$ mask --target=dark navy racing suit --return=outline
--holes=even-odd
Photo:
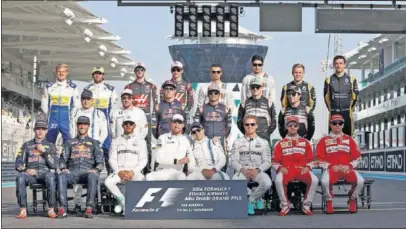
[[[55,145],[45,140],[38,140],[34,139],[27,142],[25,142],[17,153],[15,164],[15,168],[19,173],[16,179],[16,195],[20,208],[26,208],[27,197],[26,190],[26,186],[37,183],[45,183],[48,191],[48,200],[49,208],[54,208],[56,200],[56,181],[55,176],[51,169],[57,169],[58,163],[58,157]],[[29,169],[33,169],[36,171],[36,175],[32,176],[25,172]],[[42,148],[38,146],[42,144]]]
[[[173,116],[173,115],[178,114],[182,115],[185,120],[187,121],[180,102],[176,100],[172,101],[173,102],[162,101],[157,108],[155,112],[156,114],[156,126],[153,130],[154,137],[158,139],[160,135],[167,133],[169,133],[171,129],[170,122]],[[185,124],[185,129],[188,130],[188,123]]]
[[[60,201],[60,205],[66,209],[68,204],[67,199],[67,188],[68,184],[87,184],[87,192],[86,207],[94,207],[94,200],[96,195],[98,178],[100,173],[104,167],[104,161],[103,150],[100,146],[100,142],[89,137],[82,138],[76,137],[66,143],[59,161],[59,166],[61,170],[68,168],[69,172],[61,172],[58,176],[58,185]],[[87,172],[90,170],[95,170],[98,172],[96,173]]]

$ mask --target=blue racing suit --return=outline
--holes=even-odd
[[[80,108],[80,102],[78,90],[76,84],[70,81],[66,81],[61,82],[57,81],[52,83],[47,84],[42,96],[41,105],[41,110],[47,115],[48,119],[48,125],[49,129],[46,137],[47,141],[55,144],[59,132],[61,132],[63,139],[64,143],[71,138],[70,133],[70,114],[73,108]]]

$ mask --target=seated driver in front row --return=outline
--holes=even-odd
[[[348,203],[350,212],[354,214],[357,210],[357,204],[356,200],[359,192],[362,188],[364,184],[364,179],[355,169],[360,161],[361,159],[360,151],[356,142],[352,137],[343,133],[344,121],[343,115],[335,114],[330,117],[330,124],[331,131],[329,135],[320,139],[316,147],[317,157],[320,166],[325,170],[321,178],[322,189],[326,199],[327,213],[329,214],[333,213],[332,195],[331,193],[334,185],[338,180],[343,179],[350,183],[352,187],[349,192],[349,198]]]
[[[225,173],[221,171],[226,163],[226,156],[224,152],[223,148],[220,142],[216,141],[205,136],[205,131],[203,127],[200,123],[196,122],[191,125],[191,133],[194,139],[193,148],[193,155],[195,159],[195,163],[190,163],[189,170],[193,172],[188,175],[187,180],[229,180],[229,176]],[[192,164],[195,164],[193,169],[191,168]]]
[[[55,144],[46,141],[45,137],[47,132],[47,122],[39,119],[35,124],[34,129],[35,135],[34,139],[24,143],[17,153],[15,164],[15,168],[19,173],[16,179],[16,194],[19,206],[20,206],[20,214],[16,217],[19,219],[25,219],[27,216],[26,206],[27,198],[26,186],[31,184],[40,183],[46,183],[48,194],[47,198],[48,202],[48,217],[53,218],[57,217],[54,208],[56,201],[56,180],[53,172],[49,171],[52,169],[57,169],[58,159]]]
[[[272,166],[277,172],[275,183],[277,193],[279,197],[281,209],[280,216],[286,216],[290,210],[290,204],[287,198],[287,186],[291,181],[295,180],[303,182],[306,184],[306,190],[302,210],[305,215],[312,215],[311,209],[312,200],[318,185],[318,179],[311,171],[313,164],[313,160],[314,158],[311,144],[307,139],[303,138],[298,135],[299,123],[299,119],[295,116],[289,116],[287,119],[287,136],[276,143],[272,160]]]
[[[61,171],[58,175],[58,183],[60,208],[58,214],[61,217],[67,217],[67,205],[68,207],[67,190],[68,184],[87,184],[87,192],[85,218],[93,218],[93,209],[95,206],[95,200],[97,189],[97,185],[100,173],[104,167],[104,157],[100,142],[88,136],[88,131],[90,123],[90,119],[86,116],[80,116],[77,120],[77,128],[78,132],[75,138],[67,141],[64,146],[63,152],[59,159],[59,167]]]
[[[117,183],[121,183],[127,181],[140,181],[144,179],[144,176],[141,172],[146,166],[148,162],[148,154],[145,140],[137,135],[135,131],[136,127],[134,116],[128,115],[123,118],[122,126],[125,133],[113,139],[110,151],[109,164],[113,171],[113,173],[108,176],[105,181],[105,185],[107,188],[115,197],[118,200],[119,204],[115,206],[114,211],[119,214],[124,209],[125,203],[125,198],[117,186]]]
[[[170,123],[171,127],[171,132],[163,134],[158,138],[157,145],[158,149],[155,155],[155,163],[158,163],[158,165],[154,171],[146,175],[146,181],[155,180],[186,180],[186,175],[183,171],[188,169],[184,166],[190,162],[194,162],[193,154],[190,142],[188,138],[183,133],[184,123],[185,121],[182,115],[178,114],[174,114],[172,118]],[[192,168],[195,166],[191,166]]]
[[[271,188],[272,182],[269,176],[265,173],[271,166],[271,155],[269,143],[264,139],[257,136],[256,132],[258,123],[257,122],[256,116],[250,115],[246,115],[243,120],[245,135],[239,139],[234,141],[230,154],[231,166],[236,172],[232,179],[244,179],[248,181],[253,181],[258,183],[259,185],[254,191],[248,190],[249,201],[248,204],[248,214],[254,214],[254,205],[256,205],[257,209],[264,209],[263,202],[259,199]]]

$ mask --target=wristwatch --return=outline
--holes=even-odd
[[[261,170],[258,168],[256,168],[257,173],[261,173]]]

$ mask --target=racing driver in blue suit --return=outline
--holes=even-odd
[[[41,110],[47,115],[48,119],[48,127],[49,129],[46,138],[47,141],[55,144],[56,140],[58,136],[59,132],[61,132],[64,143],[71,138],[70,133],[70,122],[69,124],[71,110],[75,108],[80,108],[80,101],[77,86],[75,83],[66,80],[68,73],[68,65],[64,64],[58,64],[56,67],[56,81],[52,83],[47,84],[42,96],[41,105]]]

